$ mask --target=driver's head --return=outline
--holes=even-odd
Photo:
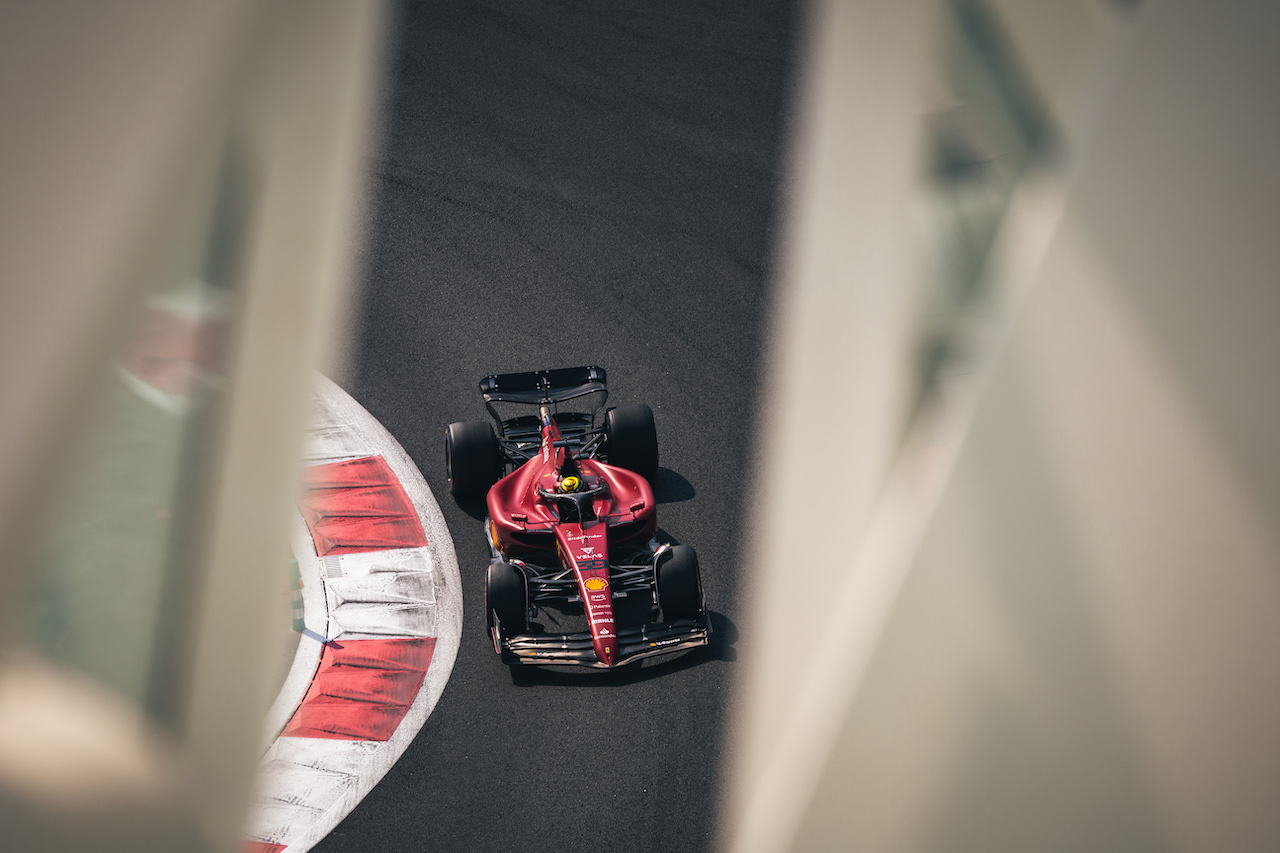
[[[569,475],[561,479],[559,485],[560,490],[565,493],[570,493],[578,491],[581,486],[581,480],[576,476]]]

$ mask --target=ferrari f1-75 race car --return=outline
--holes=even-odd
[[[656,503],[650,482],[659,467],[653,412],[645,404],[606,408],[606,371],[594,366],[487,376],[480,383],[481,395],[498,429],[483,421],[450,424],[446,437],[446,459],[451,493],[460,501],[486,499],[488,516],[484,526],[492,555],[486,578],[487,622],[496,652],[509,664],[572,664],[606,668],[709,643],[711,626],[703,597],[696,554],[690,546],[662,544],[657,539]]]

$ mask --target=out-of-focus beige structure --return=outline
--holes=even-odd
[[[272,609],[286,580],[288,519],[313,373],[329,351],[353,241],[361,151],[371,124],[383,16],[381,3],[331,0],[6,2],[0,10],[0,168],[0,514],[0,826],[7,851],[234,850],[262,743],[262,716],[276,689],[277,662],[260,653],[289,616]]]
[[[817,0],[811,5],[781,260],[772,379],[752,530],[755,572],[721,837],[726,851],[1280,850],[1280,383],[1280,161],[1280,5],[1250,2],[1051,0]]]

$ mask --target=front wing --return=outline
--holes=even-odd
[[[498,624],[494,629],[495,647],[506,664],[539,665],[579,665],[597,668],[609,668],[595,657],[590,632],[563,634],[528,634],[506,635]],[[624,628],[618,631],[619,653],[615,660],[614,667],[646,658],[704,646],[709,643],[712,631],[709,614],[705,612],[700,620],[683,620],[645,625],[635,628]]]

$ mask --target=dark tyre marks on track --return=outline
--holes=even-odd
[[[414,745],[318,851],[470,850],[519,851],[701,850],[711,848],[735,648],[741,535],[767,303],[767,265],[793,22],[789,4],[746,0],[641,3],[419,3],[400,11],[385,134],[375,170],[360,330],[349,389],[402,442],[436,492],[455,541],[465,590],[462,648],[446,691]],[[611,673],[509,672],[493,655],[483,628],[483,579],[487,556],[479,520],[448,499],[442,441],[449,421],[485,418],[475,382],[490,372],[588,364],[609,369],[613,403],[645,402],[655,411],[660,445],[659,524],[671,538],[696,547],[719,635],[710,651]]]

